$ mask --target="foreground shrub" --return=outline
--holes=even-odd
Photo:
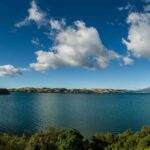
[[[4,135],[0,135],[0,150],[24,150],[26,146],[27,141],[28,140],[24,137],[10,136],[6,134],[2,134]]]
[[[72,129],[67,129],[59,131],[54,129],[55,128],[50,128],[49,130],[44,132],[42,131],[35,134],[30,137],[24,137],[26,136],[20,137],[16,136],[12,136],[5,134],[1,134],[0,137],[0,150],[150,150],[150,128],[144,128],[139,131],[135,133],[134,133],[130,130],[128,130],[124,132],[117,135],[114,135],[110,133],[104,134],[97,134],[90,139],[85,139],[78,130]]]
[[[61,132],[58,138],[58,144],[57,142],[58,146],[58,149],[61,150],[84,150],[84,146],[83,137],[80,133],[80,132],[74,129],[68,129],[70,130],[65,130]]]
[[[56,130],[52,128],[50,129],[46,132],[41,131],[41,132],[34,134],[29,141],[27,145],[26,150],[56,150],[58,149],[56,145],[58,135],[56,131],[54,131]]]

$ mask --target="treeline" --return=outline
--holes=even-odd
[[[21,137],[8,135],[6,134],[1,134],[0,137],[0,150],[146,150],[150,149],[150,128],[146,128],[140,129],[142,130],[135,133],[134,133],[130,130],[128,130],[124,132],[117,135],[114,135],[110,133],[104,134],[97,134],[92,137],[92,138],[88,139],[82,136],[80,132],[74,129],[67,129],[59,131],[52,128],[45,132],[43,131],[39,132],[35,134],[30,137],[24,136]]]

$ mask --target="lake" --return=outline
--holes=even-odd
[[[14,133],[18,134],[22,134],[24,133],[29,134],[36,131],[40,129],[46,129],[49,125],[58,128],[74,128],[78,129],[85,135],[90,136],[97,132],[110,132],[117,133],[125,130],[130,128],[134,131],[139,130],[141,127],[150,125],[150,94],[87,94],[65,94],[43,93],[14,93],[7,96],[0,96],[0,132]]]

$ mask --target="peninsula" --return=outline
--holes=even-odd
[[[5,89],[1,89],[0,87],[0,95],[9,95],[10,94],[9,90]]]

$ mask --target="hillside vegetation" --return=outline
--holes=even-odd
[[[150,149],[150,128],[149,128],[144,127],[141,131],[134,133],[130,130],[128,130],[124,132],[114,136],[114,135],[110,133],[104,134],[100,134],[100,133],[95,135],[89,139],[85,138],[78,130],[72,129],[59,130],[59,131],[52,128],[45,132],[43,131],[36,133],[33,135],[29,137],[23,136],[21,137],[8,135],[6,134],[1,134],[0,137],[0,150],[146,150]]]

